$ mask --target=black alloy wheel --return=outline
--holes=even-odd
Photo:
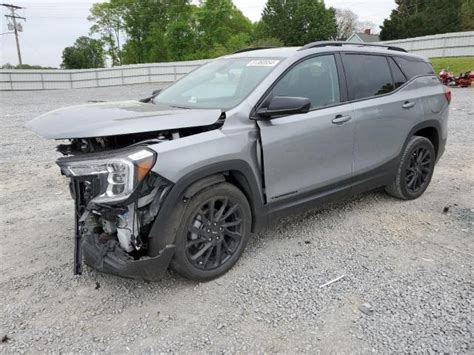
[[[436,159],[436,153],[432,142],[425,137],[417,136],[412,136],[409,140],[402,154],[396,175],[393,182],[389,185],[385,187],[387,193],[394,197],[405,200],[410,200],[415,199],[422,195],[429,185],[433,175]]]
[[[229,198],[216,198],[205,202],[198,210],[188,228],[187,234],[186,253],[189,260],[196,268],[204,270],[212,270],[226,263],[237,251],[242,240],[242,209],[237,203],[229,201]]]
[[[420,146],[413,151],[411,155],[409,163],[406,169],[405,180],[407,190],[411,193],[415,194],[424,188],[424,186],[428,181],[428,177],[430,177],[432,173],[431,163],[433,158],[427,148]]]
[[[245,195],[235,186],[226,182],[207,187],[193,196],[186,203],[185,210],[176,227],[175,254],[171,262],[171,268],[179,274],[189,279],[200,281],[209,281],[223,274],[232,268],[242,254],[251,235],[252,215],[250,205]]]

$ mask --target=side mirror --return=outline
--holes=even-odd
[[[271,98],[269,102],[267,107],[258,109],[257,113],[259,117],[270,119],[276,116],[288,115],[297,114],[307,113],[311,107],[311,103],[309,99],[304,97],[296,97],[276,96]]]
[[[152,92],[152,95],[145,98],[139,100],[140,102],[147,103],[149,102],[155,97],[162,91],[161,89],[157,89]]]

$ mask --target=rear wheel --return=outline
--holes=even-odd
[[[424,137],[417,136],[413,136],[409,141],[402,156],[395,180],[392,184],[386,187],[386,192],[394,197],[406,200],[416,199],[423,194],[427,188],[431,180],[433,174],[436,157],[434,147],[430,140]]]
[[[228,183],[222,183],[208,187],[194,196],[189,201],[176,236],[176,252],[171,264],[172,269],[181,275],[187,278],[200,281],[206,281],[217,277],[228,271],[237,261],[245,248],[250,235],[251,219],[251,213],[249,204],[244,194],[236,187]]]

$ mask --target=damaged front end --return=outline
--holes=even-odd
[[[151,171],[156,161],[156,153],[143,144],[120,149],[102,151],[97,149],[90,153],[92,143],[99,144],[96,139],[91,140],[73,140],[70,145],[57,147],[66,156],[58,159],[57,163],[62,173],[70,179],[71,194],[75,202],[75,227],[74,274],[82,274],[82,259],[90,266],[100,271],[125,277],[152,280],[159,279],[166,270],[174,253],[174,245],[168,245],[156,255],[148,255],[149,236],[152,225],[168,192],[172,188],[172,183]]]

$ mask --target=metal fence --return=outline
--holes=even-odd
[[[381,43],[401,47],[412,53],[420,55],[428,58],[443,57],[466,56],[474,56],[474,31],[467,32],[459,32],[434,35],[397,40],[381,42]]]
[[[109,68],[78,70],[0,70],[0,90],[27,90],[60,89],[112,86],[141,83],[158,82],[173,82],[197,67],[207,62],[207,60],[198,60],[196,61],[161,63],[155,63],[124,66]],[[460,32],[382,42],[386,44],[402,47],[410,52],[430,58],[436,57],[473,56],[474,62],[474,31],[469,32]]]
[[[54,89],[87,88],[94,87],[111,86],[155,82],[173,82],[194,69],[207,62],[207,60],[198,60],[196,61],[142,64],[108,68],[75,70],[0,70],[0,90],[31,90]]]

